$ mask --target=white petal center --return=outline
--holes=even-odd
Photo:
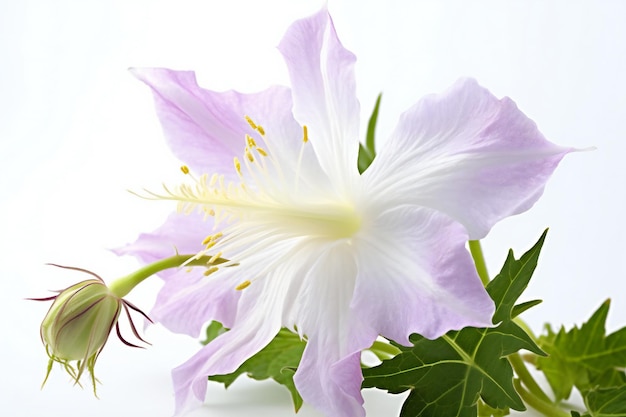
[[[351,197],[338,195],[336,190],[329,189],[327,178],[322,171],[301,170],[303,155],[308,142],[307,129],[303,127],[302,147],[297,158],[273,148],[270,141],[265,139],[265,130],[249,120],[251,126],[261,134],[267,149],[259,147],[250,135],[246,135],[246,146],[241,159],[234,157],[234,166],[238,176],[238,181],[227,181],[221,174],[203,175],[191,184],[182,184],[172,191],[166,188],[167,195],[156,197],[178,201],[180,211],[189,212],[198,209],[215,218],[222,231],[205,239],[206,248],[201,254],[213,253],[230,260],[232,264],[241,262],[247,253],[257,253],[280,241],[290,239],[301,240],[314,240],[322,244],[353,237],[362,227],[362,218]],[[188,170],[183,167],[183,172],[188,174]]]

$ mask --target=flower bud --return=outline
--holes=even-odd
[[[77,270],[91,274],[94,278],[82,281],[61,291],[56,296],[34,300],[54,300],[40,327],[40,334],[50,359],[44,385],[48,377],[54,362],[61,363],[77,384],[86,367],[89,372],[95,390],[94,366],[97,358],[104,347],[113,328],[116,327],[117,335],[124,344],[135,347],[139,347],[128,342],[122,338],[119,330],[118,319],[122,310],[126,311],[133,333],[141,340],[132,321],[128,308],[138,311],[147,318],[144,313],[112,292],[100,277],[89,271],[77,268],[55,265],[63,268]],[[69,362],[76,361],[76,368]]]
[[[103,348],[113,327],[116,323],[121,311],[121,300],[111,293],[104,283],[94,279],[80,282],[62,291],[56,298],[41,325],[41,336],[48,349],[50,355],[65,360],[85,360],[97,353]]]

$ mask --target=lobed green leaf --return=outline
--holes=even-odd
[[[587,392],[584,399],[590,417],[626,417],[626,386],[623,385],[619,387],[607,388],[596,388]]]
[[[623,386],[626,382],[623,370],[626,365],[626,327],[606,336],[605,326],[611,300],[607,300],[594,312],[590,319],[579,328],[574,326],[569,332],[562,327],[556,334],[549,325],[546,325],[546,334],[539,337],[539,345],[551,355],[546,358],[538,358],[537,366],[545,375],[555,395],[557,401],[569,398],[573,386],[577,387],[584,395],[585,391],[599,387],[603,388]]]
[[[295,410],[298,411],[302,405],[303,401],[297,390],[293,381],[293,376],[299,364],[306,342],[301,340],[299,336],[286,329],[281,329],[275,338],[263,349],[243,363],[237,370],[230,374],[209,376],[209,380],[223,383],[227,389],[240,375],[245,374],[250,377],[257,380],[272,379],[287,388],[291,395]]]
[[[521,411],[526,409],[513,384],[513,370],[506,356],[524,348],[539,355],[544,354],[529,335],[513,321],[513,311],[518,313],[534,305],[522,304],[516,307],[515,303],[526,287],[534,271],[546,235],[545,231],[538,242],[517,261],[511,251],[499,275],[486,288],[495,303],[496,309],[493,328],[466,328],[459,331],[452,331],[433,341],[418,335],[411,335],[412,347],[399,346],[402,353],[376,367],[364,370],[364,388],[374,387],[394,393],[411,390],[402,408],[401,417],[476,417],[479,403],[483,412],[487,411],[492,415],[505,415],[508,408]]]

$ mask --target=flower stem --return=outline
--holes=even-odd
[[[519,353],[515,353],[508,356],[509,361],[511,364],[520,381],[528,388],[529,392],[541,400],[548,403],[552,403],[551,399],[550,399],[540,387],[530,373],[524,363]]]
[[[470,252],[474,260],[477,272],[482,282],[486,287],[490,280],[485,261],[480,241],[478,240],[469,240],[469,246]]]
[[[546,402],[532,394],[531,392],[526,390],[518,379],[514,379],[514,385],[516,390],[524,402],[531,407],[541,413],[545,416],[550,417],[571,417],[571,415],[550,402]]]
[[[125,296],[136,286],[147,278],[163,270],[173,268],[177,268],[184,264],[186,266],[206,266],[211,258],[210,256],[201,256],[199,257],[195,254],[179,254],[171,257],[160,260],[145,266],[130,274],[115,280],[109,285],[109,289],[116,295],[121,298]],[[225,262],[225,259],[219,258],[210,264],[215,265]]]
[[[389,343],[377,340],[373,344],[368,350],[372,351],[380,360],[392,358],[401,353],[400,349],[394,346]]]

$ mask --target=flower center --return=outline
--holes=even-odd
[[[306,203],[287,206],[287,205],[274,209],[271,213],[261,214],[254,220],[265,222],[269,225],[273,224],[276,229],[290,230],[295,235],[332,240],[351,238],[361,227],[361,218],[353,207],[347,204],[335,203]]]
[[[216,225],[226,223],[221,232],[210,236],[204,241],[205,249],[201,254],[213,253],[216,259],[223,255],[233,263],[237,263],[250,250],[261,250],[279,242],[291,239],[300,242],[304,239],[329,242],[353,237],[361,229],[361,218],[350,198],[343,198],[327,190],[320,177],[326,175],[320,171],[306,173],[301,169],[307,145],[309,141],[307,127],[303,125],[303,135],[299,152],[293,150],[290,154],[281,149],[273,149],[276,145],[267,140],[264,128],[245,117],[251,128],[260,135],[265,147],[258,146],[256,139],[247,134],[242,159],[234,157],[234,166],[238,179],[228,181],[221,174],[204,175],[194,180],[193,184],[184,184],[171,191],[165,187],[166,196],[151,194],[158,198],[179,201],[179,210],[188,213],[197,209],[215,218]],[[182,172],[190,176],[188,167],[181,167]]]

